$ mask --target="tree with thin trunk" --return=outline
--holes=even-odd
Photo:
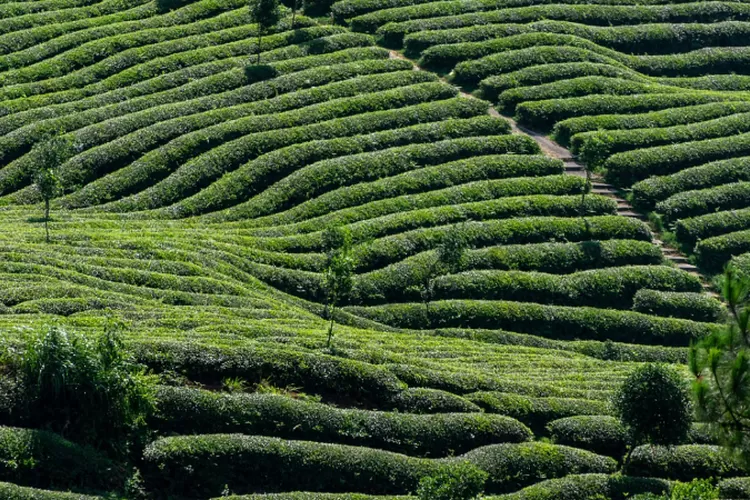
[[[250,0],[249,9],[250,7],[250,17],[252,22],[257,24],[258,33],[257,56],[257,60],[256,64],[260,64],[262,36],[266,33],[278,23],[281,17],[281,12],[279,0]]]
[[[442,274],[455,273],[459,272],[465,259],[465,255],[468,248],[468,239],[465,224],[455,224],[446,231],[434,254],[420,258],[416,261],[416,277],[420,285],[409,287],[409,290],[418,291],[425,309],[425,315],[427,323],[431,323],[430,312],[430,305],[434,297],[435,281]]]
[[[326,315],[330,321],[327,340],[327,349],[331,347],[333,335],[335,310],[338,305],[349,296],[353,286],[353,279],[354,263],[351,255],[351,234],[347,227],[329,227],[323,233],[323,244],[326,251],[327,264],[323,284],[326,300]]]
[[[49,226],[50,212],[50,201],[61,193],[62,187],[60,180],[55,169],[51,168],[45,168],[38,171],[35,177],[35,185],[45,204],[44,213],[44,220],[46,239],[46,243],[50,242]]]
[[[694,377],[693,392],[698,418],[709,423],[722,444],[738,458],[750,464],[750,277],[741,274],[731,263],[725,269],[720,281],[722,294],[727,308],[727,323],[690,347],[689,354],[689,366]]]
[[[34,177],[34,186],[44,202],[44,217],[46,240],[49,244],[50,238],[49,234],[50,204],[51,200],[61,194],[63,190],[62,182],[58,174],[58,167],[74,154],[71,139],[63,136],[58,136],[35,145],[32,151],[32,155],[37,164],[37,168]]]

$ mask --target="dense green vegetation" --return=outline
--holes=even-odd
[[[682,494],[673,482],[712,477],[724,497],[750,497],[748,465],[723,455],[705,418],[684,411],[675,440],[637,439],[614,397],[627,377],[645,362],[673,363],[672,382],[687,380],[688,345],[722,333],[727,307],[704,290],[707,280],[666,263],[656,237],[678,242],[709,279],[732,260],[739,275],[750,276],[750,9],[748,1],[316,0],[312,1],[182,0],[0,0],[0,497],[18,500],[234,498],[248,500],[470,500],[481,490],[487,499],[624,499],[636,494]],[[576,175],[495,110],[566,145],[589,170],[628,192],[637,209],[651,213],[652,224],[618,214],[618,202]],[[652,449],[645,441],[678,446]]]

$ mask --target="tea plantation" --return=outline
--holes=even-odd
[[[645,362],[671,363],[688,379],[687,346],[720,328],[726,314],[713,280],[728,262],[750,277],[750,1],[610,0],[311,0],[294,12],[291,0],[269,31],[254,22],[246,0],[0,0],[0,500],[172,499],[303,500],[414,500],[423,478],[460,471],[468,465],[487,474],[484,497],[497,500],[622,499],[669,492],[675,482],[712,477],[724,498],[750,498],[750,469],[722,453],[706,424],[696,420],[686,442],[675,447],[627,447],[626,430],[616,417],[610,398],[628,374]],[[6,359],[23,354],[28,336],[55,327],[93,338],[114,324],[120,325],[126,353],[154,379],[153,404],[141,442],[120,453],[26,421],[17,412],[24,387],[11,383]],[[331,307],[329,228],[343,228],[350,239],[351,286]],[[51,198],[47,240],[39,166],[53,166],[59,187]],[[458,231],[467,249],[455,266],[435,268],[444,246]],[[568,149],[590,174],[571,175],[568,158],[550,153],[547,135]],[[623,203],[638,213],[624,217]]]

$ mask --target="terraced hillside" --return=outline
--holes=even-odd
[[[15,349],[27,332],[53,325],[94,335],[114,319],[126,324],[127,346],[134,358],[160,377],[151,441],[133,461],[145,498],[214,498],[236,493],[246,499],[319,499],[410,498],[422,478],[469,462],[489,473],[486,495],[498,499],[605,498],[669,490],[671,480],[749,475],[718,452],[704,424],[696,422],[689,442],[671,451],[638,448],[624,465],[625,431],[612,416],[609,396],[640,361],[686,362],[686,345],[717,328],[723,313],[721,302],[704,292],[702,277],[669,265],[646,222],[618,214],[617,200],[594,192],[584,176],[566,175],[564,161],[544,155],[535,139],[514,129],[495,109],[569,146],[588,167],[629,192],[637,209],[654,212],[709,276],[732,257],[750,271],[750,162],[750,48],[750,3],[591,2],[344,0],[284,19],[258,43],[258,26],[251,23],[246,0],[36,0],[0,3],[0,333],[4,349]],[[7,410],[0,386],[0,496],[23,499],[121,498],[132,471],[123,463],[39,429],[24,429]],[[327,348],[324,228],[347,227],[352,236],[353,288],[335,314],[334,347]],[[420,288],[442,242],[458,230],[471,247],[459,267],[434,279],[428,308]],[[51,242],[45,243],[41,194],[33,182],[38,166],[54,163],[64,191],[52,201]],[[221,392],[227,380],[240,380],[246,392]],[[737,498],[735,480],[724,487]]]

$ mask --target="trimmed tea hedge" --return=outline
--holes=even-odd
[[[589,474],[581,474],[579,475],[570,475],[562,478],[550,479],[525,488],[517,492],[497,497],[497,500],[600,500],[604,498],[615,500],[626,500],[635,494],[644,493],[651,493],[659,495],[669,491],[671,487],[670,482],[662,479],[632,477],[619,475]]]
[[[656,203],[676,194],[691,190],[703,189],[738,181],[750,181],[750,157],[741,157],[725,160],[721,160],[685,169],[671,175],[650,177],[633,185],[632,192],[635,203],[649,209],[653,208]]]
[[[705,239],[698,242],[695,248],[696,256],[700,265],[713,272],[720,272],[725,263],[729,261],[731,257],[750,252],[750,230],[743,230],[730,233]]]
[[[203,498],[220,495],[225,488],[237,493],[288,491],[365,492],[372,494],[403,494],[416,490],[420,478],[450,469],[450,462],[409,457],[404,455],[369,448],[298,441],[286,441],[278,438],[232,434],[214,434],[163,438],[148,445],[144,452],[142,473],[147,487],[154,498],[167,498],[177,496],[188,498]]]
[[[13,484],[0,482],[0,497],[6,500],[103,500],[103,497],[84,495],[80,494],[38,489],[18,486]]]
[[[750,208],[746,208],[739,210],[734,210],[708,214],[697,217],[677,221],[675,230],[677,237],[680,241],[693,246],[697,241],[724,234],[734,232],[750,229]]]
[[[465,452],[484,444],[525,441],[534,437],[527,428],[513,419],[496,415],[453,413],[444,413],[424,415],[339,409],[317,403],[295,400],[285,396],[269,394],[220,394],[192,389],[165,386],[160,388],[157,397],[159,411],[154,423],[157,428],[167,433],[192,434],[230,432],[273,436],[285,438],[365,446],[415,455],[436,457]]]
[[[612,130],[668,127],[700,122],[734,114],[750,112],[750,102],[734,101],[726,102],[711,102],[706,104],[686,105],[678,104],[673,108],[634,114],[610,114],[594,113],[590,116],[581,116],[564,120],[556,124],[554,128],[554,138],[563,143],[568,143],[571,137],[577,134],[601,130]]]
[[[418,414],[449,413],[470,413],[481,412],[481,408],[467,399],[452,393],[438,389],[420,388],[408,388],[394,396],[392,402],[393,408],[399,411]]]
[[[653,175],[665,175],[674,173],[684,169],[717,160],[750,155],[750,132],[733,136],[655,147],[615,154],[606,161],[603,166],[606,170],[607,179],[619,185],[629,185]]]
[[[724,311],[722,303],[709,295],[701,293],[660,291],[648,289],[641,289],[635,295],[633,301],[633,310],[647,314],[688,319],[696,321],[717,322],[723,317]]]
[[[736,182],[700,190],[688,191],[676,194],[656,205],[656,211],[661,214],[666,222],[675,221],[679,219],[684,219],[710,213],[750,207],[750,182]]]
[[[630,456],[630,460],[624,465],[624,473],[631,475],[665,478],[687,482],[695,478],[713,477],[718,478],[742,475],[744,471],[740,465],[728,458],[726,453],[717,446],[707,445],[683,445],[671,447],[645,445],[635,448]]]
[[[569,98],[562,100],[553,99],[540,101],[532,101],[518,105],[516,109],[516,116],[519,122],[532,128],[547,130],[552,128],[556,123],[570,118],[591,115],[613,114],[617,113],[628,114],[703,104],[729,100],[742,100],[741,97],[732,98],[728,96],[721,96],[708,93],[685,93],[673,93],[617,96],[597,95]]]
[[[180,373],[193,380],[217,383],[226,378],[238,377],[256,383],[267,380],[280,386],[295,385],[309,392],[320,392],[340,395],[344,394],[362,401],[389,401],[391,397],[405,389],[405,385],[386,369],[367,363],[321,354],[268,347],[260,345],[241,347],[218,347],[170,341],[137,342],[131,346],[138,361],[159,372],[169,370]]]
[[[560,444],[588,450],[600,454],[620,459],[626,451],[627,439],[627,432],[618,419],[610,416],[592,415],[582,415],[563,418],[550,422],[546,428],[553,442]]]
[[[476,449],[457,458],[461,460],[465,459],[489,473],[489,479],[484,490],[489,493],[500,493],[514,491],[544,479],[566,476],[570,474],[599,473],[613,473],[617,468],[617,463],[611,458],[598,455],[587,451],[569,447],[538,442],[491,445]]]
[[[603,401],[598,401],[579,399],[546,397],[542,398],[527,397],[515,394],[496,392],[477,392],[464,396],[469,400],[488,412],[509,416],[522,422],[529,426],[537,435],[544,432],[546,425],[553,420],[576,415],[600,415],[610,413],[609,405]]]
[[[720,491],[720,498],[728,498],[740,500],[743,499],[750,499],[750,477],[740,477],[736,478],[731,478],[722,480],[717,484]]]
[[[351,307],[345,308],[352,313],[387,325],[410,328],[424,328],[430,323],[435,327],[499,328],[517,332],[523,332],[555,339],[593,339],[645,344],[656,344],[672,346],[686,346],[691,339],[700,338],[713,331],[713,325],[674,318],[661,318],[634,312],[580,307],[553,306],[530,303],[509,302],[505,301],[456,300],[431,303],[429,319],[425,317],[425,310],[422,304],[409,303],[367,307]]]
[[[458,299],[509,300],[565,305],[585,305],[595,307],[629,309],[633,304],[633,297],[640,289],[647,288],[664,291],[687,292],[697,292],[702,290],[700,281],[695,277],[669,266],[639,266],[590,270],[562,276],[558,275],[515,271],[472,271],[440,277],[435,282],[435,297],[439,299]],[[400,297],[389,295],[389,300],[394,303]]]

